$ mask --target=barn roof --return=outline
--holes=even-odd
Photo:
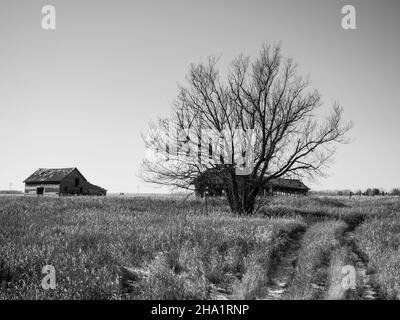
[[[266,175],[265,177],[264,184],[266,184],[276,188],[288,189],[299,190],[310,190],[301,180],[295,179],[276,178],[268,181]],[[223,184],[220,174],[221,173],[221,169],[217,167],[213,167],[215,168],[210,168],[201,173],[195,178],[191,182],[191,184],[203,183],[210,184]]]
[[[74,170],[77,170],[77,168],[63,168],[51,169],[45,168],[41,168],[37,170],[33,173],[33,174],[26,179],[25,178],[24,183],[36,183],[51,182],[56,183],[60,182],[70,173]]]
[[[86,182],[86,186],[92,189],[104,191],[108,191],[107,190],[99,186],[92,184],[88,182]]]
[[[276,179],[272,179],[267,183],[275,187],[291,189],[295,189],[308,190],[310,189],[301,181],[297,179],[287,179],[280,178]]]

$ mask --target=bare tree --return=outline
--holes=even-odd
[[[280,45],[264,45],[256,61],[251,62],[249,57],[239,56],[232,63],[226,77],[223,81],[217,68],[218,59],[212,57],[205,63],[191,64],[186,86],[180,86],[171,119],[161,119],[150,125],[149,133],[144,137],[147,147],[155,152],[155,158],[145,160],[143,164],[145,181],[191,189],[190,182],[198,175],[211,168],[218,173],[223,182],[225,194],[233,213],[248,214],[254,212],[258,197],[260,185],[263,181],[281,177],[299,177],[321,175],[335,152],[335,143],[345,143],[345,136],[352,124],[344,122],[342,108],[336,102],[327,116],[323,116],[318,112],[321,105],[321,97],[318,91],[310,89],[309,81],[298,75],[296,65],[291,58],[282,58]]]

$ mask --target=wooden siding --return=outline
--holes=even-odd
[[[59,194],[60,190],[60,188],[59,184],[26,184],[25,187],[25,194],[37,194],[37,189],[39,188],[43,188],[44,191],[43,194]]]
[[[87,181],[79,171],[75,169],[75,170],[72,171],[61,181],[60,186],[60,193],[63,194],[81,194],[83,193],[85,184]],[[76,187],[75,183],[75,179],[77,178],[79,179],[79,183]]]

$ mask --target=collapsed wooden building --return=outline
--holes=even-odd
[[[77,168],[70,168],[48,169],[42,168],[37,170],[24,181],[25,185],[25,194],[42,195],[96,195],[105,196],[107,192],[104,188],[89,183],[85,177],[80,172]]]
[[[307,195],[310,189],[299,179],[285,179],[283,178],[269,179],[265,176],[261,184],[259,193],[263,195]],[[200,197],[209,196],[222,196],[224,193],[224,182],[218,170],[214,168],[205,171],[192,180],[191,184],[194,185],[196,195]]]

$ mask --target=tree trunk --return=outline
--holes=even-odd
[[[238,197],[227,196],[228,203],[232,212],[239,215],[250,215],[254,213],[256,201],[256,196],[250,195],[244,195],[242,194]]]
[[[226,176],[225,185],[225,192],[231,211],[236,214],[241,215],[250,215],[254,213],[258,188],[255,184],[251,182],[249,176],[239,176],[235,175],[234,171],[231,171],[229,175]]]

